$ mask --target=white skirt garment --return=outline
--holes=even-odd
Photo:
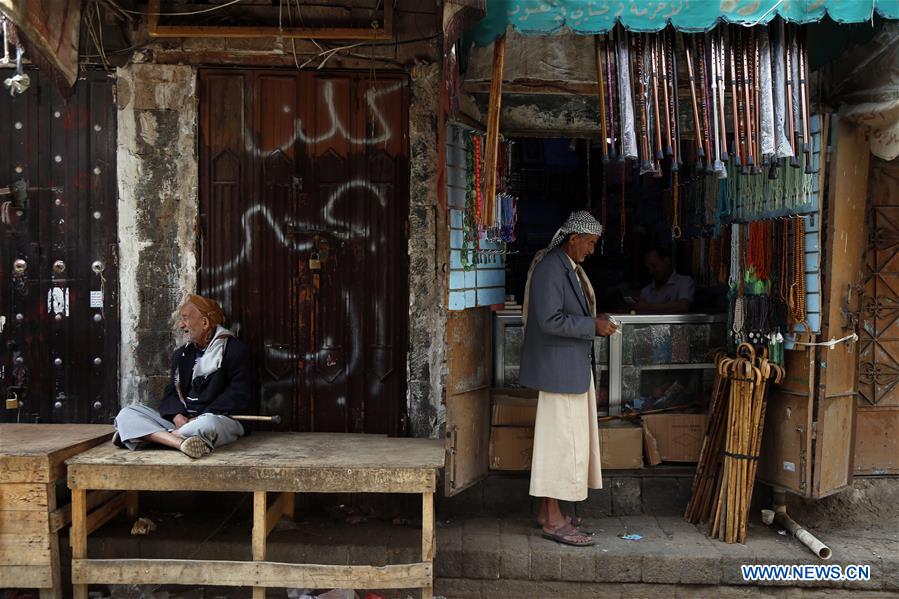
[[[590,388],[586,393],[570,394],[539,392],[535,429],[529,494],[533,496],[553,498],[566,501],[584,501],[587,497],[589,488],[597,489],[602,488],[602,480],[595,386],[591,376]]]

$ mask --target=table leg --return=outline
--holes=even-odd
[[[422,561],[433,565],[433,561],[435,552],[435,525],[434,502],[434,492],[422,493]],[[432,571],[431,585],[422,589],[421,595],[422,599],[432,599],[433,595],[433,569]]]
[[[60,567],[59,546],[59,530],[53,530],[52,522],[49,528],[49,540],[50,552],[52,588],[43,588],[39,590],[40,599],[62,599],[62,591]],[[46,485],[46,492],[48,507],[48,513],[53,514],[57,509],[57,504],[56,485],[54,481]]]
[[[87,513],[86,490],[82,489],[72,489],[71,494],[71,508],[72,522],[70,532],[70,542],[73,560],[87,558]],[[74,599],[88,599],[88,584],[73,584]]]
[[[139,498],[138,491],[126,491],[126,508],[128,517],[133,521],[137,519],[139,515]]]
[[[266,528],[267,494],[265,491],[254,491],[254,497],[253,518],[252,541],[252,559],[255,561],[264,561],[266,558],[266,542],[267,532]],[[264,599],[266,589],[263,587],[253,587],[253,599]]]

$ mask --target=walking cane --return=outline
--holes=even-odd
[[[646,34],[639,34],[634,36],[634,41],[636,53],[635,64],[635,73],[637,80],[637,92],[639,100],[639,108],[638,117],[640,121],[641,165],[641,173],[652,171],[651,152],[650,147],[647,102],[648,102],[647,91],[645,52],[646,44]]]
[[[658,37],[659,48],[661,61],[661,71],[663,83],[663,94],[665,110],[666,140],[666,145],[664,149],[664,154],[669,157],[673,155],[672,140],[672,125],[670,115],[669,104],[670,100],[669,95],[669,76],[667,66],[667,60],[664,50],[665,44],[662,38],[665,34],[661,32]]]
[[[744,40],[741,44],[741,53],[743,73],[742,81],[744,98],[744,117],[746,137],[746,162],[751,172],[755,173],[754,154],[755,149],[754,146],[752,119],[752,111],[750,85],[751,82],[748,67],[748,40]]]
[[[708,86],[706,66],[707,62],[706,58],[705,41],[703,37],[698,37],[698,60],[696,66],[699,75],[700,93],[701,104],[700,105],[700,110],[702,141],[709,166],[711,166],[712,154],[710,143],[710,122],[709,115]],[[707,168],[706,173],[711,174],[713,169]]]
[[[269,422],[276,425],[281,423],[281,416],[279,415],[264,416],[258,415],[230,415],[231,419],[240,421],[257,422]]]
[[[711,40],[711,58],[712,110],[714,153],[715,158],[714,163],[713,170],[719,178],[726,178],[726,172],[721,158],[720,147],[721,139],[719,135],[719,116],[717,86],[720,76],[718,72],[718,49],[714,37]]]
[[[691,48],[684,39],[684,47],[689,81],[694,124],[696,152],[698,159],[698,168],[703,169],[703,159],[705,155],[702,143],[701,130],[697,100],[694,65]],[[691,45],[695,41],[692,37],[690,41]]]
[[[658,96],[658,83],[657,40],[654,40],[651,47],[652,75],[652,92],[653,108],[655,120],[655,150],[654,157],[657,162],[663,159],[663,153],[661,135],[661,126],[659,105]]]
[[[721,161],[727,161],[729,157],[727,147],[726,121],[725,114],[725,85],[724,81],[726,65],[724,41],[724,31],[719,31],[717,87],[718,87],[719,103],[718,101],[720,130]],[[726,176],[726,169],[723,174]]]
[[[606,120],[607,117],[606,112],[605,87],[603,72],[602,57],[604,42],[598,34],[594,36],[595,63],[600,109],[601,132],[602,142],[602,162],[606,164],[609,160],[608,151],[608,144]]]
[[[803,123],[803,137],[804,151],[806,155],[805,173],[810,174],[814,172],[811,162],[810,131],[809,120],[808,94],[807,77],[807,48],[805,40],[801,38],[799,59],[800,61],[800,82]]]
[[[798,154],[798,150],[796,142],[795,118],[794,113],[794,89],[793,66],[793,47],[794,40],[787,41],[790,36],[790,27],[787,27],[786,32],[785,47],[787,78],[786,82],[787,94],[787,111],[789,130],[789,138],[792,154],[789,164],[793,167],[799,167]]]
[[[732,30],[731,32],[731,42],[729,50],[730,62],[730,74],[732,115],[734,131],[734,148],[735,166],[743,166],[744,162],[741,150],[741,144],[742,142],[740,133],[738,103],[736,63],[735,58],[735,42]]]
[[[612,30],[606,40],[605,48],[607,84],[609,99],[608,109],[609,111],[609,121],[610,137],[611,141],[609,149],[609,159],[616,159],[615,140],[616,136],[614,102],[613,92],[614,88],[612,74],[612,57],[610,53],[609,45],[614,43],[614,30]]]

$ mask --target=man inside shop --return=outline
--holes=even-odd
[[[644,263],[652,279],[651,283],[643,288],[638,300],[630,299],[631,308],[639,314],[680,314],[689,312],[694,302],[695,286],[694,280],[689,276],[680,274],[674,271],[670,247],[662,246],[656,246],[647,251],[644,257]]]
[[[158,410],[138,403],[124,407],[116,417],[113,441],[116,445],[133,450],[159,445],[176,449],[194,459],[207,455],[215,448],[235,441],[244,435],[243,425],[229,415],[247,413],[250,402],[252,383],[252,369],[247,345],[235,337],[232,332],[223,326],[224,314],[218,303],[211,299],[190,294],[179,310],[179,323],[186,343],[175,350],[172,360],[170,380]]]

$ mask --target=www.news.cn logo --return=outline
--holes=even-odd
[[[744,581],[870,581],[870,565],[848,565],[844,567],[839,565],[810,565],[744,565],[740,567]]]

